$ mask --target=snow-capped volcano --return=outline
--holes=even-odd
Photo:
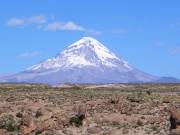
[[[23,72],[13,75],[6,77],[5,80],[12,82],[21,82],[42,83],[47,83],[51,84],[62,83],[119,83],[142,82],[150,82],[155,80],[158,78],[140,71],[128,64],[129,63],[117,56],[102,44],[94,38],[88,37],[83,37],[83,38],[71,45],[67,47],[64,51],[60,52],[57,56],[46,60],[40,63],[29,68]]]
[[[30,71],[39,71],[53,69],[59,69],[66,68],[81,67],[90,66],[100,68],[103,66],[111,68],[117,68],[117,67],[121,68],[126,71],[132,70],[132,69],[128,64],[127,62],[119,58],[113,53],[109,50],[102,44],[95,39],[94,39],[90,37],[83,37],[83,38],[71,45],[66,49],[55,57],[47,60],[43,62],[29,68],[27,69]]]

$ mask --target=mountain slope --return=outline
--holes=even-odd
[[[62,83],[120,83],[143,82],[151,82],[159,79],[160,78],[142,72],[130,65],[123,59],[118,57],[97,40],[90,37],[84,37],[73,44],[69,46],[63,51],[59,53],[56,57],[48,59],[38,64],[31,67],[24,71],[10,76],[6,76],[3,80],[10,82],[20,82],[41,83],[47,83],[51,84]]]
[[[155,82],[158,83],[180,83],[180,80],[176,78],[172,77],[161,77],[160,79]]]

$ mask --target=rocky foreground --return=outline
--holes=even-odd
[[[154,85],[149,84],[143,85],[104,85],[100,86],[92,85],[83,86],[75,85],[66,85],[54,87],[43,85],[0,84],[0,135],[180,135],[180,85],[171,84],[161,85],[158,84]]]

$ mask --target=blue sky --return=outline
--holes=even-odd
[[[0,74],[19,72],[41,61],[54,56],[60,51],[83,36],[91,36],[102,42],[104,44],[111,50],[134,66],[146,72],[160,76],[172,76],[180,78],[180,7],[179,9],[180,1],[178,0],[152,0],[150,1],[144,0],[77,0],[3,0],[0,4],[0,70]]]

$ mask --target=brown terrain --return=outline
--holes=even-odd
[[[180,135],[180,84],[142,84],[137,85],[129,84],[125,85],[121,84],[117,85],[60,85],[52,87],[45,85],[23,84],[0,84],[0,135]]]

